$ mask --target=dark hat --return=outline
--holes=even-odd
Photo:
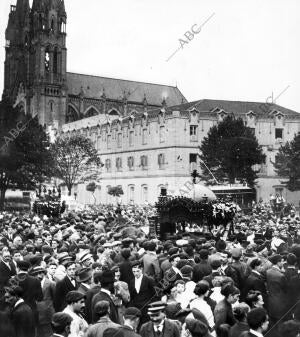
[[[295,265],[297,262],[297,258],[295,254],[291,253],[290,252],[287,256],[287,260],[288,264],[293,265]]]
[[[138,260],[134,261],[132,261],[131,264],[132,268],[135,267],[137,267],[142,268],[143,266],[142,262]]]
[[[101,285],[107,285],[113,283],[114,283],[114,273],[110,270],[104,270],[101,277]]]
[[[167,318],[174,320],[178,312],[182,311],[181,304],[177,302],[172,302],[168,304],[167,305],[165,310]]]
[[[180,273],[181,272],[183,277],[187,277],[191,275],[190,274],[192,273],[193,270],[193,266],[192,268],[190,265],[186,265],[184,266],[180,269]]]
[[[66,296],[65,298],[67,303],[68,304],[69,304],[80,301],[81,299],[85,297],[85,295],[78,291],[69,291]]]
[[[13,285],[9,287],[5,287],[5,291],[12,295],[13,296],[22,297],[23,293],[23,288],[19,286]]]
[[[49,245],[44,245],[42,246],[42,250],[46,255],[46,253],[51,254],[52,254],[53,250]]]
[[[103,301],[98,301],[95,306],[94,308],[94,312],[99,315],[104,315],[108,313],[109,311],[110,305],[108,301],[102,300]]]
[[[77,281],[81,283],[84,282],[85,282],[91,279],[92,277],[92,269],[90,268],[82,268],[77,271]]]
[[[274,255],[269,258],[270,262],[274,265],[281,261],[283,258],[280,254],[276,254]]]
[[[72,260],[72,257],[70,256],[69,255],[67,252],[61,252],[63,253],[59,253],[57,257],[58,259],[59,264],[63,264],[68,261]]]
[[[194,335],[198,336],[204,336],[207,334],[208,330],[208,328],[206,324],[205,324],[199,320],[198,320],[190,318],[186,319],[186,329],[189,330],[193,337]]]
[[[205,259],[206,261],[207,257],[208,259],[209,253],[208,249],[202,249],[199,251],[199,255],[201,259]]]
[[[127,259],[130,257],[131,253],[131,252],[130,248],[123,248],[121,251],[122,258],[123,256],[126,260]]]
[[[141,311],[135,307],[129,307],[127,308],[126,308],[124,313],[124,317],[141,317]]]
[[[52,317],[52,321],[51,323],[54,328],[62,328],[62,329],[71,324],[71,323],[73,319],[69,314],[62,312],[56,312],[58,313],[54,313],[54,314]]]
[[[29,258],[29,261],[32,266],[36,266],[40,265],[40,264],[43,260],[43,256],[41,254],[37,254]]]
[[[211,263],[211,267],[214,269],[216,269],[220,267],[221,265],[221,260],[217,259],[215,261],[214,259]]]
[[[149,303],[148,310],[148,315],[154,314],[161,311],[164,311],[166,307],[166,304],[161,301],[156,301],[158,302],[154,302],[150,304]]]
[[[122,240],[122,245],[125,247],[129,247],[130,244],[134,242],[134,240],[130,238],[126,238]]]
[[[25,261],[17,261],[17,265],[20,270],[23,271],[28,271],[31,266],[31,264],[27,261],[23,260]]]
[[[173,262],[175,258],[180,257],[180,255],[178,254],[174,254],[170,256],[169,259],[170,263],[172,260]]]
[[[177,247],[173,247],[168,250],[168,255],[171,256],[175,254],[179,251],[179,248]]]
[[[34,276],[35,275],[39,274],[40,273],[46,273],[46,271],[43,267],[39,266],[32,268],[30,272],[30,274]]]

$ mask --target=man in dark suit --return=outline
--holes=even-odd
[[[8,247],[4,247],[2,250],[2,256],[0,264],[0,310],[4,308],[5,304],[4,303],[4,294],[5,292],[4,287],[8,285],[8,282],[10,278],[16,274],[16,269],[14,264],[12,261],[10,251],[6,248]]]
[[[112,322],[119,324],[120,321],[117,308],[113,300],[112,295],[114,291],[114,274],[113,272],[109,270],[104,270],[100,279],[101,289],[92,299],[92,322],[95,323],[97,319],[95,314],[95,307],[98,301],[105,301],[109,302],[110,308],[109,318],[110,318]]]
[[[210,287],[212,288],[213,287],[212,282],[213,278],[218,276],[222,276],[221,272],[220,271],[221,264],[221,260],[217,259],[215,259],[210,263],[212,270],[211,274],[207,275],[208,276],[203,277],[203,281],[204,280],[208,282]]]
[[[123,333],[125,337],[140,337],[140,335],[135,332],[137,330],[141,316],[141,311],[138,309],[133,307],[129,307],[125,309],[124,316],[124,322],[121,328],[120,329]]]
[[[86,320],[89,324],[92,323],[92,300],[95,295],[99,292],[101,291],[101,285],[100,283],[102,275],[102,272],[95,272],[93,276],[93,281],[94,285],[86,292],[85,302],[86,316]]]
[[[39,322],[37,332],[38,337],[46,337],[50,336],[52,332],[51,323],[52,317],[54,313],[54,304],[53,306],[55,291],[56,283],[50,280],[46,277],[47,270],[39,266],[31,270],[31,275],[36,277],[41,283],[43,298],[41,301],[37,302],[37,307],[39,318]]]
[[[69,291],[73,291],[77,289],[78,287],[78,283],[76,282],[75,275],[76,267],[74,261],[70,261],[65,263],[66,270],[66,274],[67,274],[62,280],[57,282],[56,286],[56,290],[54,303],[54,307],[56,312],[62,311],[66,306],[67,305],[65,297]]]
[[[143,324],[140,331],[140,335],[143,337],[180,337],[180,332],[177,324],[165,318],[165,304],[161,302],[154,302],[149,305],[148,314],[150,318],[150,322]]]
[[[171,264],[171,268],[170,268],[164,273],[164,277],[163,282],[165,286],[164,285],[164,290],[167,292],[174,286],[176,281],[178,280],[182,280],[183,279],[182,275],[180,271],[177,267],[178,262],[180,261],[180,257],[179,254],[175,254],[169,257],[169,261]]]
[[[142,265],[140,261],[136,261],[132,263],[132,268],[134,276],[134,279],[130,281],[129,285],[130,299],[129,306],[135,307],[142,311],[141,323],[145,322],[147,319],[147,304],[155,299],[155,295],[154,280],[151,278],[143,274]]]
[[[247,317],[247,321],[251,331],[245,332],[240,336],[243,337],[256,337],[260,336],[263,337],[263,333],[268,329],[269,322],[267,312],[262,308],[254,308],[248,313]]]
[[[78,288],[78,291],[83,294],[86,295],[87,291],[90,289],[92,280],[92,269],[88,267],[89,268],[84,267],[86,268],[81,268],[81,269],[77,271],[77,282],[80,284]]]
[[[19,286],[23,289],[23,293],[22,298],[24,299],[25,303],[29,305],[32,310],[35,320],[37,326],[38,323],[38,317],[37,302],[43,300],[43,295],[40,281],[35,277],[28,274],[28,271],[30,267],[30,263],[26,261],[18,261],[17,267],[18,269],[18,273],[15,277],[15,280]]]
[[[11,322],[15,330],[15,337],[35,337],[35,322],[34,315],[30,306],[25,303],[22,297],[23,292],[22,288],[18,286],[13,286],[15,287],[10,287],[6,288],[5,295],[5,301],[10,305],[11,309]]]
[[[203,279],[203,277],[207,276],[207,275],[211,274],[212,270],[212,269],[208,262],[209,251],[206,249],[201,249],[199,253],[200,261],[199,263],[194,266],[193,271],[193,281],[197,283],[199,281]]]
[[[266,274],[266,278],[268,294],[268,311],[270,318],[270,326],[272,327],[276,324],[278,320],[283,318],[283,316],[287,313],[288,309],[288,296],[287,281],[284,274],[281,269],[283,265],[283,256],[277,254],[270,257],[271,264],[273,264],[271,268],[267,270]]]
[[[244,289],[242,289],[242,300],[244,300],[250,290],[255,290],[260,291],[263,297],[264,301],[264,303],[267,303],[267,293],[266,288],[265,281],[263,277],[259,271],[261,267],[261,260],[257,258],[255,258],[250,262],[250,266],[252,270],[250,274],[246,279]]]
[[[295,254],[291,253],[289,253],[286,260],[287,264],[285,268],[285,276],[288,282],[290,281],[290,279],[298,273],[298,271],[296,267],[297,263],[297,258]]]

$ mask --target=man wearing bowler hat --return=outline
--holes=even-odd
[[[82,268],[78,270],[77,275],[77,282],[81,284],[80,285],[78,289],[78,291],[85,295],[90,288],[91,287],[92,275],[92,269],[90,268]]]
[[[159,301],[158,302],[154,302],[149,305],[148,310],[148,314],[150,318],[150,322],[143,324],[140,331],[140,335],[143,337],[180,337],[180,332],[177,325],[173,322],[168,319],[166,319],[165,312],[166,305],[163,302]]]

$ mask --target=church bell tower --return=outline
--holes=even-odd
[[[67,91],[66,78],[66,61],[67,57],[66,40],[66,14],[64,0],[33,0],[32,7],[30,10],[29,0],[17,0],[17,6],[11,6],[8,25],[6,33],[5,86],[3,96],[10,98],[15,105],[19,104],[24,107],[25,111],[33,115],[38,115],[40,123],[47,126],[52,126],[56,128],[64,123],[66,111],[66,95]]]
[[[33,113],[38,112],[39,118],[41,124],[57,127],[61,125],[65,119],[66,107],[66,60],[67,56],[66,41],[66,13],[64,4],[64,0],[33,0],[31,12],[31,58],[30,63],[31,85],[31,108]]]

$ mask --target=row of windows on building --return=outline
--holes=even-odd
[[[165,128],[164,126],[160,126],[159,131],[159,142],[163,144],[166,140],[165,133]],[[124,133],[120,132],[116,134],[116,139],[117,147],[121,149],[123,142],[123,134]],[[148,144],[148,138],[149,133],[148,129],[143,129],[142,132],[142,144],[144,145]],[[135,136],[135,132],[136,131],[133,130],[129,131],[129,145],[130,147],[134,146]],[[107,149],[111,149],[112,147],[112,135],[107,135]]]
[[[143,170],[147,170],[148,168],[148,156],[146,155],[142,155],[137,163],[138,167]],[[157,162],[159,169],[164,169],[167,163],[166,164],[165,155],[163,154],[158,154],[157,158]],[[127,166],[130,171],[133,171],[135,168],[135,159],[133,156],[129,156],[128,158],[127,156]],[[123,167],[123,162],[121,157],[117,157],[115,161],[115,166],[117,171],[122,171]],[[106,172],[111,172],[112,170],[112,160],[110,159],[106,159],[105,162],[105,168]]]
[[[198,142],[198,138],[199,126],[197,125],[190,125],[190,141]],[[165,128],[166,127],[162,126],[159,129],[159,142],[163,144],[166,140],[165,132]],[[122,149],[123,140],[123,136],[121,132],[116,134],[116,139],[117,147]],[[144,145],[148,144],[148,130],[143,128],[142,133],[142,145]],[[281,128],[275,128],[275,140],[278,139],[283,139],[283,129]],[[134,146],[134,131],[130,131],[129,134],[129,145],[130,147]],[[107,149],[111,149],[112,147],[112,135],[108,135],[107,138]],[[255,136],[255,128],[250,128],[252,131]]]
[[[132,184],[127,186],[127,196],[128,202],[133,203],[137,201],[137,193],[138,192],[135,185]],[[140,198],[138,198],[138,199],[142,201],[142,203],[148,202],[149,193],[147,185],[142,185],[141,188],[140,192],[141,190]],[[113,197],[108,194],[107,193],[106,199],[107,197],[107,202],[109,203],[113,202]],[[111,187],[109,184],[106,188],[107,192]]]

